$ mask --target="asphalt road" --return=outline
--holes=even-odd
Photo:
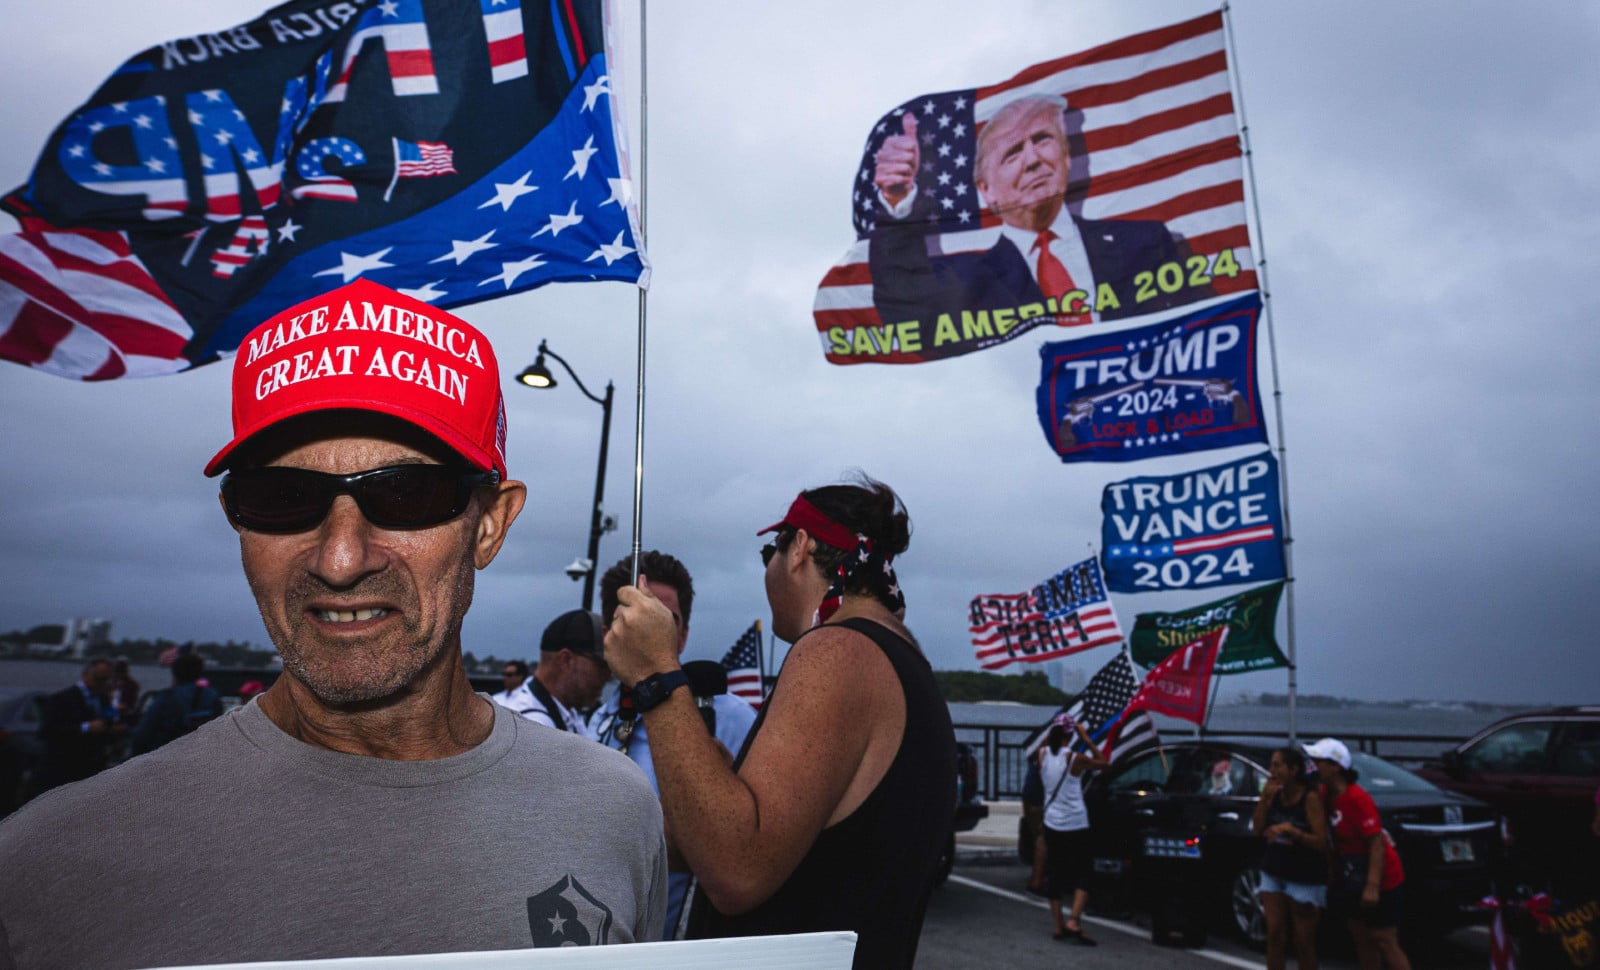
[[[1101,945],[1089,948],[1051,939],[1051,921],[1045,902],[1024,892],[1027,871],[1022,865],[959,861],[949,881],[935,893],[926,917],[916,963],[917,970],[966,970],[1002,967],[1014,970],[1069,967],[1086,969],[1133,966],[1155,970],[1213,970],[1223,967],[1265,970],[1263,953],[1219,933],[1213,933],[1204,948],[1189,950],[1160,947],[1151,942],[1147,915],[1113,919],[1090,912],[1085,929]],[[1488,934],[1480,928],[1469,928],[1429,944],[1412,943],[1407,952],[1415,967],[1445,970],[1481,970],[1488,962]],[[1357,967],[1347,944],[1319,954],[1322,966],[1336,970]]]

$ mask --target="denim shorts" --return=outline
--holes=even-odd
[[[1326,909],[1326,885],[1289,882],[1264,871],[1260,875],[1259,892],[1285,895],[1295,902],[1313,905],[1321,909]]]

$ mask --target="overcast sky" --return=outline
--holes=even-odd
[[[1231,11],[1260,197],[1286,423],[1300,690],[1385,699],[1417,697],[1539,703],[1600,701],[1600,517],[1595,510],[1600,372],[1600,110],[1600,5],[1579,2],[1290,5],[1243,0]],[[649,325],[643,543],[679,555],[697,579],[689,655],[716,658],[766,609],[754,530],[780,517],[795,492],[859,468],[899,489],[914,519],[914,542],[898,564],[913,628],[938,669],[975,669],[965,610],[974,594],[1018,592],[1098,549],[1100,489],[1112,479],[1185,470],[1249,454],[1247,448],[1129,465],[1059,463],[1040,435],[1032,404],[1044,329],[979,354],[922,365],[835,367],[824,362],[809,314],[817,281],[851,242],[850,193],[864,138],[881,113],[918,94],[1000,82],[1028,65],[1215,9],[1199,2],[742,3],[654,5],[649,20]],[[113,636],[266,641],[204,463],[229,436],[227,364],[173,377],[83,385],[0,363],[0,631],[91,615],[113,621]],[[509,382],[545,337],[593,390],[618,385],[605,506],[623,522],[600,546],[603,566],[629,551],[632,497],[637,290],[621,284],[558,284],[462,311],[492,337],[507,381],[510,471],[528,483],[531,499],[499,560],[481,576],[464,643],[475,653],[534,657],[544,623],[582,598],[562,569],[585,547],[601,412],[569,385],[537,393]],[[0,183],[21,184],[50,132],[125,58],[154,43],[248,21],[265,6],[236,0],[65,0],[1,6]],[[1126,630],[1140,611],[1198,605],[1240,588],[1113,598]],[[637,129],[638,26],[631,1],[619,53]],[[1227,691],[1283,691],[1283,670],[1229,678]],[[1089,672],[1111,656],[1104,647],[1072,659]]]

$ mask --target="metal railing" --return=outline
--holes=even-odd
[[[954,725],[957,741],[968,744],[978,761],[979,792],[984,800],[1020,799],[1026,771],[1025,750],[1034,729],[990,724],[958,723]],[[1338,738],[1356,750],[1402,763],[1436,759],[1441,752],[1465,739],[1465,735],[1352,733],[1341,731]],[[1283,732],[1240,730],[1210,731],[1211,736],[1282,742]],[[1162,738],[1165,742],[1192,741],[1206,736],[1203,732],[1163,727]]]

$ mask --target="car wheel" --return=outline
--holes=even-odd
[[[1260,883],[1260,873],[1258,869],[1252,867],[1240,869],[1231,880],[1229,898],[1232,927],[1243,939],[1257,946],[1264,945],[1266,938],[1264,911],[1259,897]]]
[[[942,886],[947,879],[953,867],[954,858],[956,853],[956,845],[955,836],[952,831],[938,860],[934,877],[934,887]]]

